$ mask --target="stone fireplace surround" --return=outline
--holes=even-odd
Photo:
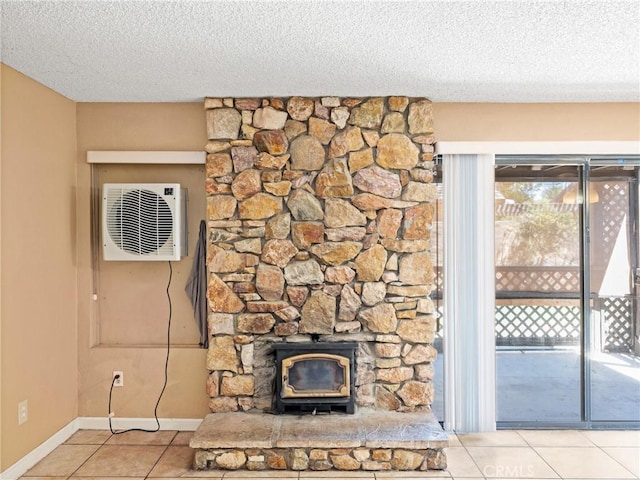
[[[434,272],[431,260],[430,228],[435,210],[436,192],[433,179],[433,123],[431,102],[425,98],[385,97],[381,98],[294,98],[205,99],[208,138],[206,172],[208,231],[208,288],[210,345],[207,358],[209,406],[218,423],[222,414],[233,412],[255,415],[273,410],[275,370],[271,344],[283,342],[343,342],[357,342],[355,383],[358,414],[388,412],[431,415],[433,364],[437,353],[431,344],[435,334],[434,305],[429,296],[433,288]],[[293,462],[294,451],[282,454],[283,462],[268,462],[271,454],[215,444],[209,447],[197,434],[196,468],[296,468],[305,463]],[[439,437],[438,448],[421,450],[422,461],[394,462],[394,447],[375,461],[362,447],[340,451],[354,462],[321,462],[322,470],[348,464],[369,469],[415,469],[444,468],[446,461],[441,447],[447,442]],[[235,456],[229,467],[219,456]]]

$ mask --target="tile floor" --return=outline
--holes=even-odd
[[[354,478],[375,480],[388,479],[418,480],[455,479],[475,480],[492,478],[537,480],[542,479],[640,479],[640,431],[525,431],[502,431],[486,434],[450,435],[450,446],[447,450],[449,469],[442,472],[305,472],[190,471],[193,453],[188,445],[193,432],[162,431],[155,433],[132,432],[114,436],[107,431],[80,430],[23,476],[22,480],[107,480],[125,477],[129,480],[157,479],[166,480],[181,478],[215,480],[244,480],[260,478],[313,480]]]

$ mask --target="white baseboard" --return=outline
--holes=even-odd
[[[79,429],[78,424],[78,418],[76,418],[22,458],[0,474],[0,479],[5,480],[16,480],[36,464],[69,438]]]
[[[111,419],[112,421],[112,426],[115,431],[137,428],[153,430],[157,429],[157,424],[154,418],[123,418],[115,417]],[[159,418],[160,430],[196,431],[203,419],[185,419]],[[78,429],[97,430],[109,430],[108,417],[78,417],[79,426]]]
[[[0,480],[16,480],[70,437],[77,431],[82,429],[91,430],[109,430],[108,417],[78,417],[72,421],[18,461],[0,474]],[[112,427],[117,431],[132,428],[139,428],[152,430],[157,428],[157,424],[154,418],[112,418]],[[183,419],[159,418],[160,430],[196,431],[203,419]]]

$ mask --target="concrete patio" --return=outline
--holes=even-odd
[[[580,372],[581,362],[578,348],[537,349],[533,348],[502,348],[497,351],[497,420],[512,422],[551,422],[564,423],[580,421],[580,393],[581,389]],[[594,352],[591,359],[591,371],[592,419],[600,421],[640,421],[640,357],[627,353],[614,353]],[[434,382],[436,397],[433,407],[436,418],[443,420],[443,358],[440,354],[436,362],[436,376]]]

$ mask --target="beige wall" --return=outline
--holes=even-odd
[[[100,344],[98,330],[117,316],[91,301],[91,268],[88,201],[91,171],[86,164],[86,150],[201,150],[206,142],[203,104],[80,104],[78,108],[79,230],[80,300],[79,304],[80,332],[80,416],[103,416],[113,369],[125,370],[126,386],[114,393],[114,409],[119,417],[150,417],[162,380],[163,349],[159,347],[158,331],[147,333],[149,322],[125,326],[132,332],[122,331],[124,347],[116,347],[113,340]],[[638,104],[547,104],[435,104],[437,139],[447,140],[627,140],[640,138]],[[200,418],[208,412],[204,387],[206,376],[204,372],[205,351],[191,346],[173,349],[170,364],[170,384],[159,410],[160,416],[176,418]],[[100,271],[96,277],[102,284],[97,291],[105,293],[117,287],[118,269],[126,268],[122,278],[143,278],[148,275],[149,266],[131,264],[107,265],[114,277],[105,276],[104,262],[98,262]],[[157,282],[145,285],[150,291],[157,292],[165,283],[164,265],[156,265],[159,275]],[[133,172],[123,166],[123,170],[97,171],[98,180],[113,174],[121,179]],[[182,314],[185,330],[194,327],[186,309]],[[191,263],[191,257],[175,264],[177,269],[187,270]],[[194,338],[195,330],[184,331],[186,344]],[[177,281],[172,292],[176,299],[183,293]],[[128,304],[135,308],[135,301],[125,299],[120,306],[125,312]],[[151,298],[164,303],[164,294],[154,293]],[[118,338],[118,331],[108,331],[109,338]],[[158,323],[161,333],[164,327],[163,317]],[[191,191],[191,208],[195,208],[193,195]],[[140,347],[144,342],[155,346]],[[157,173],[163,175],[163,167]]]
[[[201,150],[206,142],[203,104],[76,104],[7,67],[2,66],[1,86],[2,138],[0,213],[0,258],[2,265],[0,300],[0,366],[1,444],[0,471],[8,467],[77,416],[105,416],[112,369],[125,370],[125,386],[114,395],[114,409],[118,417],[150,417],[163,381],[164,349],[157,345],[141,347],[139,339],[126,347],[100,344],[97,330],[100,310],[92,300],[93,284],[90,225],[91,168],[86,164],[86,150]],[[464,104],[434,104],[437,139],[441,140],[640,140],[640,104]],[[172,349],[167,391],[158,411],[159,417],[200,418],[207,413],[205,351],[192,345],[194,331],[184,332],[184,345]],[[17,427],[17,402],[29,400],[29,422]],[[174,265],[184,273],[191,264],[191,257]],[[162,295],[153,294],[149,301],[165,301]],[[175,282],[173,293],[180,295],[183,288]],[[179,315],[186,329],[189,325],[184,313]]]
[[[640,139],[640,103],[615,103],[569,104],[565,103],[545,104],[435,103],[434,108],[436,139],[440,141],[552,141],[636,140]]]
[[[78,195],[79,315],[79,362],[80,368],[79,415],[104,417],[113,370],[124,371],[125,386],[114,390],[113,409],[117,417],[152,417],[156,401],[164,380],[165,343],[168,309],[166,293],[169,266],[164,262],[102,262],[99,248],[94,277],[92,265],[90,227],[90,207],[91,168],[86,162],[86,151],[91,150],[202,150],[206,142],[204,111],[202,104],[97,104],[80,103],[77,107],[78,123],[78,154],[77,159],[79,183]],[[105,181],[124,182],[176,182],[189,187],[189,256],[173,264],[172,296],[172,346],[169,365],[169,382],[158,410],[159,417],[182,418],[202,418],[207,412],[205,350],[198,348],[198,334],[191,307],[183,289],[191,267],[199,220],[204,217],[204,166],[101,166],[92,167],[97,186]],[[92,301],[92,285],[99,300]]]
[[[2,122],[1,232],[2,284],[1,317],[2,321],[1,370],[2,399],[1,428],[2,447],[0,471],[7,468],[77,417],[77,309],[75,218],[76,156],[76,107],[75,103],[2,64],[1,108]],[[24,400],[28,401],[29,421],[19,426],[17,420],[17,404]]]

